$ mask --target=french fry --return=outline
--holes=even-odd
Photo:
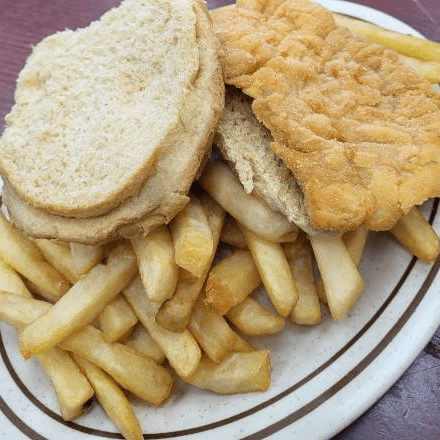
[[[205,168],[199,180],[203,188],[233,217],[247,228],[262,237],[272,241],[289,240],[293,240],[298,231],[297,226],[290,222],[282,215],[273,211],[257,197],[246,193],[243,187],[233,174],[228,166],[217,161],[212,161]]]
[[[401,54],[401,59],[407,66],[411,68],[419,75],[427,81],[433,84],[438,84],[440,81],[440,62],[430,61],[424,61],[417,58],[406,56]]]
[[[226,217],[220,240],[225,244],[243,249],[246,249],[247,247],[246,243],[240,229],[237,224],[235,220],[229,213]]]
[[[327,234],[325,235],[311,236],[309,237],[317,263],[324,285],[329,308],[333,319],[338,321],[346,318],[361,295],[364,289],[364,282],[343,241],[342,236],[335,236]]]
[[[69,289],[70,284],[53,266],[48,263],[39,249],[31,240],[24,236],[9,223],[1,212],[0,215],[0,257],[10,266],[30,281],[37,290],[39,295],[50,301],[56,301]]]
[[[290,243],[283,246],[289,265],[291,272],[299,293],[299,298],[290,315],[292,321],[300,325],[315,325],[321,323],[321,308],[314,276],[313,261],[313,254],[309,242],[303,233],[294,243]]]
[[[6,263],[0,257],[0,291],[6,291],[14,293],[28,297],[32,297],[32,294],[26,286],[22,279],[14,269]]]
[[[159,306],[150,300],[147,296],[140,277],[136,277],[134,281],[129,286],[123,290],[123,294],[136,313],[139,320],[145,327],[164,353],[170,364],[179,376],[184,378],[192,374],[198,366],[201,356],[201,351],[199,346],[194,338],[188,330],[181,332],[172,332],[158,325],[155,320],[155,315]]]
[[[245,335],[254,336],[258,336],[272,334],[280,332],[285,326],[285,320],[278,315],[274,314],[259,304],[256,300],[251,297],[248,297],[241,303],[230,309],[226,315],[226,318]]]
[[[440,62],[440,44],[435,42],[389,30],[368,22],[340,14],[333,14],[337,24],[346,28],[353,32],[365,35],[377,43],[394,50],[404,55],[421,59],[427,61],[435,61]]]
[[[134,349],[139,353],[149,358],[154,360],[156,363],[161,364],[165,361],[166,357],[164,353],[145,328],[142,323],[138,322],[130,333],[122,342],[126,345]]]
[[[190,200],[183,210],[179,212],[175,218],[171,221],[170,226],[171,235],[173,240],[175,257],[176,263],[196,277],[200,276],[209,264],[214,248],[212,233],[207,216],[203,208],[199,199],[195,196],[191,196]]]
[[[49,377],[52,385],[54,389],[61,415],[64,420],[72,420],[84,414],[94,394],[93,388],[72,358],[69,353],[57,347],[54,347],[47,352],[37,356],[37,359],[42,368]]]
[[[369,230],[362,226],[361,226],[351,231],[349,231],[343,234],[342,238],[349,254],[353,261],[356,266],[359,266],[362,258],[369,234]],[[319,278],[317,285],[318,297],[322,303],[327,304],[327,299],[323,282],[322,283],[322,278]]]
[[[107,340],[111,342],[117,341],[121,339],[130,332],[130,331],[139,320],[131,307],[125,299],[122,294],[119,294],[109,302],[102,310],[98,317],[99,328],[102,330]]]
[[[154,405],[159,405],[169,396],[173,382],[173,376],[169,371],[152,360],[141,356],[134,350],[120,343],[111,343],[106,341],[102,332],[91,325],[86,325],[63,340],[59,346],[63,349],[83,357],[103,369],[125,389],[131,392],[138,397]],[[53,306],[49,303],[39,300],[28,298],[7,292],[0,292],[0,319],[20,330],[25,328],[36,319],[49,311]]]
[[[62,274],[67,279],[73,284],[79,279],[80,275],[75,270],[69,244],[60,242],[55,240],[45,239],[35,239],[34,241],[41,251],[48,262]]]
[[[169,230],[166,225],[161,225],[147,235],[149,236],[139,235],[131,239],[132,245],[137,257],[139,272],[147,294],[152,301],[161,303],[169,298],[173,295],[178,279],[178,266],[175,260],[173,244]]]
[[[48,313],[32,322],[20,335],[19,344],[22,353],[25,358],[41,353],[57,344],[70,334],[96,318],[106,304],[120,292],[132,279],[137,271],[136,258],[129,243],[123,243],[111,252],[106,265],[98,264],[74,285],[51,309]]]
[[[267,241],[240,225],[243,234],[256,266],[263,282],[264,286],[271,301],[279,315],[285,317],[289,315],[298,300],[299,294],[291,273],[287,259],[282,248],[281,244]]]
[[[123,436],[127,440],[143,440],[143,434],[137,417],[128,399],[117,383],[103,370],[80,356],[74,355],[75,360],[88,379],[94,390],[96,398],[109,417],[115,424]]]
[[[253,349],[250,344],[246,343],[240,336],[231,329],[225,318],[208,308],[203,302],[202,298],[199,298],[190,320],[188,327],[208,357],[217,363],[221,362],[231,351],[252,351]]]
[[[205,296],[205,303],[219,314],[224,315],[233,307],[240,303],[256,289],[262,282],[259,272],[250,252],[246,250],[237,249],[223,259],[211,269],[206,281]]]
[[[427,262],[431,262],[435,260],[439,254],[439,238],[436,232],[425,218],[417,207],[413,207],[409,212],[401,217],[390,231],[394,238],[412,254],[421,260]]]
[[[196,278],[184,269],[179,269],[179,277],[175,292],[173,297],[163,303],[157,312],[156,317],[156,322],[163,327],[171,331],[179,332],[184,330],[187,326],[193,309],[197,299],[201,292],[213,261],[220,237],[225,217],[225,212],[210,196],[204,195],[201,198],[202,206],[207,216],[212,233],[213,241],[213,251],[209,263],[205,268],[201,276]]]
[[[79,275],[85,274],[87,272],[100,262],[104,256],[104,251],[102,245],[92,245],[72,242],[69,244],[72,261],[73,270]]]
[[[206,356],[204,356],[197,371],[190,377],[185,380],[198,388],[206,389],[221,394],[230,394],[263,391],[267,390],[269,386],[271,377],[271,372],[270,355],[268,350],[261,350],[250,352],[238,352],[232,353],[220,363],[215,363]]]

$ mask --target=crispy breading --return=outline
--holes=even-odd
[[[307,0],[238,0],[235,7],[226,7],[212,13],[215,28],[222,42],[225,82],[240,88],[254,99],[252,106],[255,115],[271,132],[274,138],[271,148],[292,171],[304,194],[306,207],[314,227],[326,230],[341,230],[352,229],[362,224],[373,230],[387,230],[411,207],[440,194],[440,94],[410,69],[401,63],[397,54],[380,46],[337,25],[329,11]]]

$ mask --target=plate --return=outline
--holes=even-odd
[[[360,269],[367,286],[366,291],[346,321],[337,324],[325,315],[322,325],[310,329],[289,324],[282,334],[252,341],[256,347],[270,347],[272,355],[273,375],[272,385],[267,392],[232,396],[219,396],[177,383],[170,399],[161,408],[153,408],[135,401],[135,407],[143,427],[145,439],[168,439],[173,438],[197,440],[232,439],[326,439],[336,434],[358,417],[378,399],[398,378],[417,356],[440,324],[440,277],[439,273],[440,259],[433,264],[425,264],[412,257],[385,233],[371,235]],[[25,362],[18,351],[16,330],[4,324],[0,324],[0,437],[5,439],[26,440],[82,440],[123,438],[97,405],[86,415],[73,422],[64,422],[58,414],[56,401],[47,378],[33,358]],[[394,18],[370,8],[335,0],[319,0],[324,6],[336,11],[363,18],[399,31],[419,35],[412,28]],[[440,231],[439,201],[435,199],[425,204],[422,209],[436,230]]]

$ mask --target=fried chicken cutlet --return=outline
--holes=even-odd
[[[211,13],[215,27],[224,49],[223,57],[225,82],[234,85],[253,98],[252,108],[255,115],[270,131],[274,139],[270,146],[291,170],[304,194],[305,205],[313,227],[324,230],[350,230],[362,224],[373,230],[389,230],[404,212],[440,193],[440,94],[409,68],[402,64],[397,53],[386,49],[361,36],[355,36],[346,29],[336,25],[331,12],[307,0],[238,0],[235,6],[222,8]]]

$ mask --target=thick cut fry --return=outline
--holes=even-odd
[[[71,242],[70,247],[73,269],[77,274],[81,275],[86,273],[102,260],[104,253],[102,245],[91,245],[79,243]]]
[[[50,379],[55,392],[61,415],[64,420],[72,420],[84,414],[94,393],[93,389],[88,381],[70,355],[65,351],[57,347],[54,347],[47,352],[37,356],[37,358],[41,366]]]
[[[211,269],[206,282],[206,288],[205,303],[219,314],[224,315],[233,307],[240,303],[256,289],[262,282],[259,272],[253,258],[248,250],[237,249],[223,259]]]
[[[255,299],[248,297],[241,303],[229,310],[226,316],[230,322],[243,333],[246,335],[257,336],[272,334],[279,332],[285,327],[285,319],[271,312],[258,303]]]
[[[310,240],[323,282],[330,311],[334,320],[342,320],[346,318],[361,295],[364,289],[364,282],[354,262],[353,261],[341,236],[323,235],[319,236],[311,236]]]
[[[297,226],[290,222],[282,215],[273,211],[259,199],[252,195],[246,193],[241,183],[237,180],[228,166],[217,161],[212,161],[205,168],[200,178],[200,182],[204,189],[233,217],[251,231],[260,236],[272,241],[279,241],[285,239],[292,240],[296,235],[298,230]]]
[[[440,62],[440,44],[433,41],[423,39],[413,36],[400,33],[383,28],[374,24],[340,14],[333,14],[338,25],[345,27],[353,32],[365,35],[377,43],[394,50],[405,55],[428,61],[435,61]]]
[[[130,240],[137,257],[139,272],[147,294],[152,301],[161,303],[169,298],[173,295],[178,279],[178,266],[176,263],[173,244],[169,230],[167,226],[161,225],[147,235],[149,236],[139,235]]]
[[[138,397],[154,405],[160,405],[169,395],[173,382],[173,376],[169,371],[152,360],[141,356],[134,350],[120,343],[110,343],[106,341],[102,332],[91,325],[86,325],[61,342],[60,347],[65,350],[79,355],[100,367],[113,377],[123,388],[128,390]],[[46,302],[6,292],[0,292],[0,319],[20,330],[27,327],[30,323],[50,310],[53,306]]]
[[[123,294],[136,313],[139,320],[145,327],[164,353],[170,364],[179,376],[184,378],[192,374],[198,366],[201,358],[201,351],[199,346],[194,338],[188,330],[181,332],[172,332],[158,325],[155,320],[155,315],[159,306],[150,300],[147,296],[140,277],[136,277],[134,281],[129,286],[123,290]]]
[[[80,356],[74,355],[75,360],[88,379],[94,390],[96,398],[109,417],[115,424],[123,436],[127,440],[142,440],[143,436],[139,421],[127,397],[115,381],[103,370]]]
[[[268,295],[277,312],[284,317],[288,316],[298,300],[299,294],[291,273],[287,259],[282,248],[281,244],[267,241],[241,226],[241,229],[258,270]]]
[[[439,237],[427,220],[423,216],[417,207],[413,207],[407,214],[402,216],[390,231],[397,241],[407,249],[415,256],[423,261],[430,262],[435,260],[439,254]]]
[[[139,321],[134,328],[130,333],[123,341],[124,344],[134,349],[142,355],[154,360],[156,363],[160,364],[165,361],[166,357],[161,349],[148,332],[146,328]]]
[[[106,304],[120,292],[132,279],[137,271],[136,258],[129,243],[123,243],[111,252],[106,265],[102,264],[97,265],[75,284],[54,306],[48,313],[36,320],[20,334],[19,343],[22,354],[25,358],[41,353],[57,344],[74,331],[89,323],[97,317]]]
[[[69,289],[70,283],[51,265],[47,262],[38,247],[31,240],[24,236],[7,221],[2,213],[0,213],[0,257],[15,270],[29,280],[37,290],[39,295],[50,301],[56,301]]]
[[[401,59],[406,65],[414,70],[418,74],[427,81],[433,84],[438,84],[440,81],[440,62],[430,61],[425,61],[415,58],[401,55]]]
[[[231,329],[225,318],[221,316],[207,307],[200,298],[195,307],[189,323],[188,327],[204,351],[210,359],[217,363],[222,361],[231,351],[253,351],[252,346],[245,341],[236,333]]]
[[[126,301],[122,294],[119,294],[107,304],[98,316],[99,327],[103,332],[107,340],[111,342],[118,341],[130,332],[133,327],[138,321],[137,317],[130,305]]]
[[[6,263],[0,257],[0,291],[5,291],[25,296],[30,298],[32,295],[26,286],[22,279],[14,269]]]
[[[310,244],[305,235],[301,235],[296,242],[287,244],[283,248],[287,257],[292,275],[299,293],[299,298],[290,315],[291,320],[296,323],[302,325],[315,325],[321,323],[321,308],[314,276],[313,263],[313,256]]]
[[[181,212],[174,218],[170,224],[170,229],[174,247],[175,259],[177,264],[197,277],[201,275],[210,261],[214,248],[212,233],[207,216],[198,197],[192,196],[189,202]]]
[[[171,331],[180,332],[184,330],[187,326],[193,309],[196,302],[204,285],[216,252],[225,217],[225,211],[210,196],[202,195],[201,201],[203,208],[207,216],[212,233],[213,241],[213,251],[209,263],[205,268],[201,276],[196,278],[191,274],[183,269],[180,269],[178,283],[173,297],[169,300],[163,303],[157,312],[156,317],[156,322],[163,327]]]
[[[79,279],[80,275],[75,270],[69,244],[60,242],[55,240],[45,239],[35,239],[34,241],[41,251],[48,262],[54,267],[67,279],[73,284]]]
[[[262,391],[266,391],[270,385],[271,377],[271,372],[270,355],[268,350],[261,350],[246,353],[240,352],[232,353],[218,365],[206,356],[204,356],[200,365],[194,375],[187,379],[189,383],[199,388],[206,389],[221,394],[229,394]]]

